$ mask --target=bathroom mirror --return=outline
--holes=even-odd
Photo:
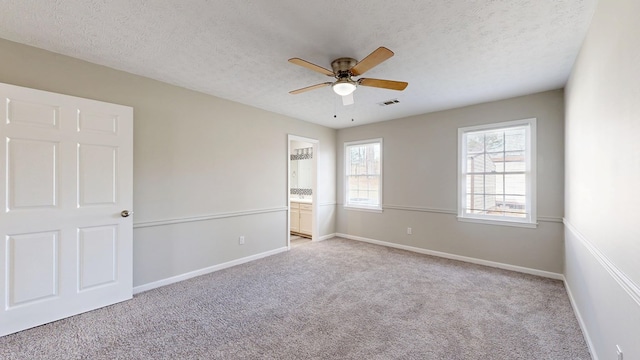
[[[306,197],[310,197],[312,193],[313,159],[313,147],[304,147],[302,148],[297,148],[292,150],[292,154],[290,156],[290,179],[291,195],[296,195],[301,198]]]
[[[298,169],[298,188],[305,189],[312,189],[312,158],[307,159],[299,160],[297,165]]]

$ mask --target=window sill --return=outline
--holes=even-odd
[[[344,208],[345,210],[354,211],[370,212],[377,213],[382,213],[383,211],[383,209],[379,208],[361,207],[349,206],[345,205]]]
[[[464,217],[458,216],[458,221],[465,222],[475,223],[488,225],[507,226],[513,227],[532,228],[534,229],[537,228],[538,223],[528,222],[506,221],[495,220]]]

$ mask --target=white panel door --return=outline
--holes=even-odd
[[[12,333],[132,298],[132,218],[120,215],[123,210],[132,210],[133,109],[129,107],[20,87],[0,83],[0,170],[3,186],[0,192],[0,300],[0,336]]]

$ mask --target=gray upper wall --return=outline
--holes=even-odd
[[[337,232],[394,243],[557,273],[562,273],[563,259],[562,243],[564,140],[564,99],[562,90],[556,90],[511,99],[345,129],[338,130],[337,171],[338,180],[344,176],[343,142],[383,137],[383,206],[387,208],[380,214],[338,209]],[[537,200],[539,227],[534,229],[457,222],[457,129],[461,127],[522,119],[537,118]],[[344,189],[340,180],[337,185],[338,203],[344,203]],[[406,227],[413,227],[413,236],[406,235]],[[398,208],[420,208],[418,212]]]
[[[193,222],[147,228],[134,229],[134,285],[141,285],[287,246],[286,227],[288,143],[287,133],[319,140],[318,164],[320,179],[317,191],[319,203],[335,204],[335,130],[127,73],[31,47],[0,39],[0,82],[134,107],[134,224],[154,222],[180,221],[202,217],[267,210],[271,213],[247,217],[249,221],[228,218],[210,221],[205,224]],[[334,233],[335,215],[332,207],[320,210],[320,236]],[[239,248],[238,235],[247,236],[247,243]]]
[[[286,206],[287,181],[287,133],[321,140],[320,170],[330,175],[320,190],[321,202],[335,202],[334,171],[335,130],[131,74],[0,39],[0,82],[131,106],[134,110],[134,199],[136,222],[141,222],[214,213]]]
[[[637,42],[640,29],[636,18],[640,11],[640,2],[613,0],[600,5],[567,87],[567,167],[566,218],[578,231],[602,252],[640,287],[640,206],[640,140],[640,47]]]
[[[337,131],[123,72],[0,39],[0,82],[132,106],[134,110],[134,224],[274,208],[277,214],[247,221],[215,220],[209,227],[199,224],[137,229],[134,234],[134,285],[141,285],[286,246],[286,214],[279,209],[287,206],[287,133],[320,140],[318,201],[320,237],[336,232],[411,245],[427,249],[558,273],[562,272],[562,225],[559,221],[563,214],[563,94],[560,90]],[[530,229],[463,223],[456,221],[457,127],[538,117],[538,217],[541,221],[537,229]],[[387,210],[382,214],[345,211],[333,203],[342,203],[342,142],[375,137],[384,137],[384,204],[399,207],[419,207],[428,212],[408,212],[401,210]],[[247,235],[247,244],[239,249],[237,245],[237,235]],[[404,237],[406,226],[414,227],[413,237]],[[252,243],[262,233],[265,239]]]

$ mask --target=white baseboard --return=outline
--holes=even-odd
[[[599,360],[593,343],[590,336],[587,328],[580,311],[576,303],[569,284],[563,276],[563,280],[570,302],[571,306],[576,317],[580,327],[582,331],[583,336],[588,346],[591,355],[593,360]]]
[[[464,256],[448,253],[431,250],[388,242],[350,235],[337,233],[336,236],[359,241],[400,249],[433,256],[455,260],[482,265],[497,268],[523,273],[549,278],[559,280],[564,280],[564,276],[562,274],[524,267],[508,264],[496,262]]]
[[[321,236],[316,240],[314,241],[322,241],[330,239],[336,237],[336,234],[334,233],[330,234],[329,234],[322,236]]]
[[[263,258],[283,252],[288,251],[288,247],[283,247],[273,250],[253,255],[216,265],[179,275],[168,278],[137,286],[133,288],[133,295],[137,294],[160,287],[175,283],[224,269]]]

